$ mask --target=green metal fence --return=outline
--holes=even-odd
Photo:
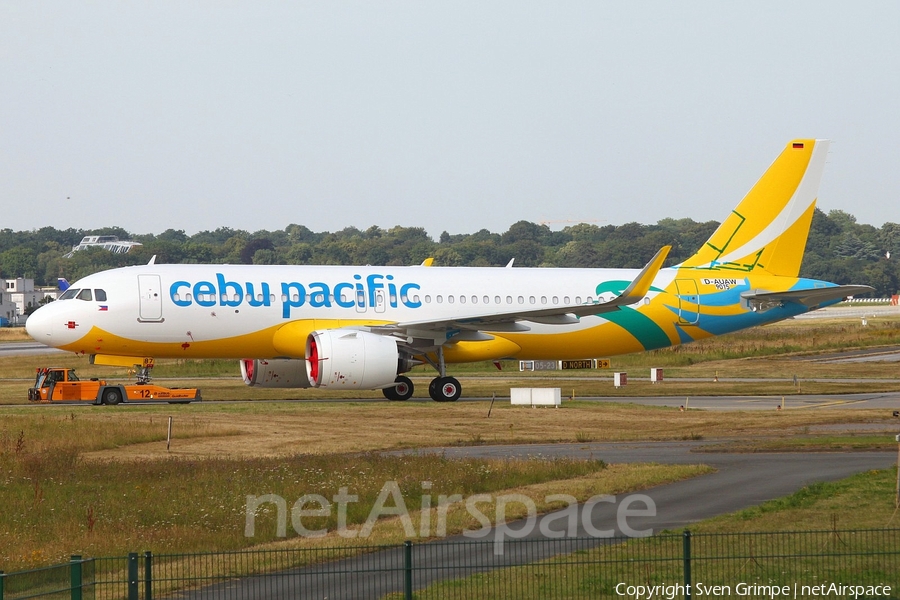
[[[395,546],[364,546],[242,551],[195,554],[130,554],[124,557],[87,558],[73,556],[69,563],[0,575],[0,600],[47,599],[120,599],[127,600],[227,598],[237,600],[284,598],[388,598],[392,599],[543,598],[696,598],[718,595],[744,598],[805,597],[900,598],[900,529],[872,530],[748,533],[661,534],[648,538],[576,538],[506,539],[500,549],[493,540],[463,540],[411,543]]]

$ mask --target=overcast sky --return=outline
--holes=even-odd
[[[135,233],[159,233],[171,227],[191,233],[224,226],[252,231],[302,224],[315,231],[400,225],[424,227],[430,234],[504,231],[517,220],[550,221],[555,230],[571,221],[654,223],[663,217],[723,220],[792,137],[833,139],[818,206],[850,212],[862,223],[900,222],[900,171],[897,164],[900,123],[900,3],[896,2],[434,2],[193,2],[189,1],[93,2],[0,0],[0,229],[123,227]]]

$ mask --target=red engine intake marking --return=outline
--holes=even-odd
[[[312,382],[319,382],[319,365],[317,344],[314,338],[310,340],[309,355],[307,359],[310,363],[309,374]]]
[[[250,359],[244,359],[244,367],[246,375],[247,380],[252,382],[254,371],[254,360]]]

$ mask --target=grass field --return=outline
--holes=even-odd
[[[554,386],[575,397],[558,409],[522,409],[498,401],[488,417],[488,403],[378,402],[314,402],[327,394],[314,390],[260,390],[243,387],[234,361],[159,361],[154,374],[165,385],[200,387],[206,400],[301,399],[310,402],[290,402],[101,407],[81,406],[25,406],[25,391],[37,366],[75,366],[82,376],[128,381],[125,370],[88,365],[86,358],[63,354],[0,358],[0,403],[13,405],[0,408],[0,499],[8,509],[0,513],[0,570],[9,571],[60,560],[74,553],[95,555],[147,550],[174,552],[321,543],[303,538],[277,539],[271,513],[259,515],[258,526],[264,537],[244,538],[246,494],[276,493],[293,500],[306,493],[333,494],[343,484],[370,498],[387,479],[395,480],[412,496],[425,480],[434,482],[433,493],[566,493],[582,498],[598,493],[619,493],[702,473],[703,467],[685,469],[640,465],[607,465],[594,461],[450,461],[435,457],[383,458],[373,451],[443,445],[652,440],[708,440],[721,448],[744,452],[897,448],[890,431],[897,421],[884,411],[836,410],[727,413],[646,407],[626,404],[628,395],[770,394],[779,396],[814,392],[896,390],[900,386],[893,363],[861,363],[850,369],[813,360],[831,351],[900,345],[900,319],[878,318],[861,328],[859,321],[792,321],[670,350],[613,358],[613,369],[628,371],[632,380],[626,388],[614,390],[610,373],[586,372],[520,373],[512,362],[499,372],[489,363],[454,367],[468,395],[508,395],[509,386]],[[840,526],[851,528],[889,521],[880,498],[890,474],[877,473],[850,480],[841,487],[818,487],[804,501],[744,514],[708,526],[724,530],[738,525],[755,530],[778,526],[778,518],[802,527],[819,527],[826,515],[839,515]],[[387,519],[368,542],[401,541],[405,534],[397,523]],[[666,368],[666,378],[691,378],[654,385],[638,379],[652,366]],[[580,403],[577,397],[622,395],[623,404]],[[420,367],[412,375],[421,391],[432,374]],[[165,448],[168,417],[174,421],[172,448]],[[759,383],[728,381],[742,376],[767,379]],[[380,391],[351,395],[382,400]],[[858,434],[857,424],[869,424],[875,429]],[[450,529],[466,525],[449,518]],[[850,378],[874,379],[861,385]]]

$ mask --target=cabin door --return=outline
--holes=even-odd
[[[139,321],[144,322],[162,322],[162,307],[161,284],[160,275],[138,275],[139,290],[140,298]]]

